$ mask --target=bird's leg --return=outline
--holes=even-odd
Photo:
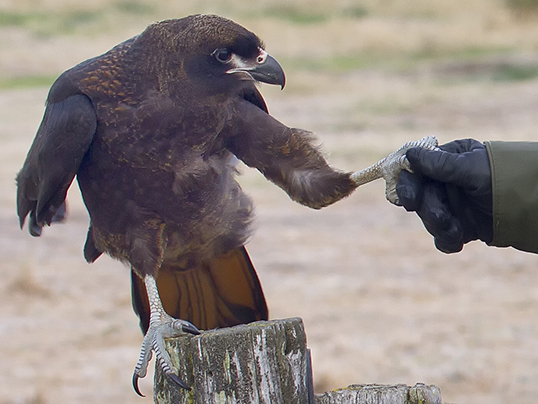
[[[194,325],[187,321],[173,318],[165,312],[160,299],[155,278],[150,275],[146,275],[144,279],[150,307],[150,320],[149,327],[144,338],[139,359],[135,367],[133,378],[133,387],[138,395],[143,396],[138,387],[138,379],[146,376],[148,364],[152,356],[152,351],[155,352],[156,360],[161,367],[164,374],[168,376],[182,388],[189,389],[189,386],[177,376],[177,372],[171,361],[170,357],[165,347],[164,338],[174,337],[188,333],[196,335],[201,333]]]
[[[436,151],[438,143],[435,136],[428,136],[419,140],[406,143],[396,151],[373,165],[367,168],[352,174],[351,179],[359,186],[380,178],[386,179],[386,198],[392,203],[396,205],[401,205],[396,192],[396,187],[400,173],[404,169],[411,172],[409,162],[406,157],[407,150],[414,147],[420,147]]]

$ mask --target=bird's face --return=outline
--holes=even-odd
[[[279,85],[283,88],[285,84],[285,75],[279,63],[264,50],[264,46],[256,35],[237,24],[224,18],[212,15],[196,15],[180,20],[167,21],[168,27],[179,30],[175,33],[177,55],[180,59],[183,72],[187,80],[195,84],[197,89],[202,89],[210,93],[228,93],[235,90],[241,90],[246,85],[251,85],[257,82]]]
[[[228,48],[218,48],[213,51],[211,55],[221,64],[220,69],[222,75],[222,68],[224,67],[224,73],[228,75],[234,75],[233,79],[239,80],[256,81],[271,84],[280,85],[282,89],[285,84],[285,76],[283,70],[277,61],[271,56],[259,45],[250,55],[243,55],[233,52],[233,50]]]

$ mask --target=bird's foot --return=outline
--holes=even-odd
[[[382,175],[386,183],[386,190],[385,188],[386,199],[392,203],[399,206],[401,205],[399,198],[396,192],[396,187],[401,170],[406,170],[412,172],[409,162],[406,157],[407,150],[414,147],[419,147],[429,149],[437,149],[438,142],[435,136],[428,136],[416,141],[408,142],[384,159],[382,167]]]
[[[375,164],[365,169],[352,174],[351,179],[359,186],[367,183],[379,178],[383,178],[386,183],[386,187],[385,192],[387,200],[394,204],[399,206],[400,202],[396,192],[396,187],[401,170],[411,171],[409,162],[406,157],[407,150],[414,147],[420,147],[432,150],[437,149],[438,142],[435,136],[428,136],[416,141],[412,141],[405,144],[397,150]]]
[[[201,333],[196,326],[187,321],[176,319],[162,312],[156,319],[152,318],[150,322],[150,326],[145,336],[142,344],[140,356],[135,368],[132,381],[134,390],[138,395],[143,396],[138,387],[138,380],[145,377],[147,373],[147,368],[154,350],[156,359],[164,374],[170,377],[176,384],[185,389],[191,389],[188,385],[177,376],[177,371],[173,365],[166,349],[164,339],[187,334],[197,335]]]

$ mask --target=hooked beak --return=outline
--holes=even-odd
[[[264,51],[258,57],[255,64],[249,63],[238,66],[227,71],[228,74],[239,73],[246,73],[254,80],[270,84],[280,85],[282,90],[285,85],[285,75],[283,70],[279,63],[271,56]]]

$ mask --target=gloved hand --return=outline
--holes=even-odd
[[[429,233],[433,235],[437,249],[447,254],[461,251],[464,244],[477,239],[490,243],[493,237],[491,170],[488,155],[484,144],[472,139],[452,141],[439,147],[443,151],[434,151],[418,148],[409,149],[406,154],[414,173],[402,171],[396,189],[399,199],[407,211],[416,211]]]

